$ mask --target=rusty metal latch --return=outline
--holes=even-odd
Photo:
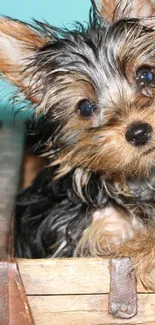
[[[112,316],[116,318],[127,319],[134,317],[137,313],[137,296],[136,281],[134,273],[132,270],[132,267],[131,260],[127,257],[123,258],[119,258],[113,259],[111,261],[111,274],[110,285],[109,308],[109,312]]]

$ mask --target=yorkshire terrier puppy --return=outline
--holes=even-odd
[[[155,289],[155,121],[155,19],[153,15],[155,7],[151,1],[94,1],[92,12],[87,28],[79,24],[71,31],[56,28],[45,23],[37,22],[32,26],[9,18],[1,18],[0,23],[0,70],[5,77],[18,87],[18,91],[22,92],[25,99],[31,101],[35,113],[28,131],[36,134],[37,141],[35,148],[37,152],[47,157],[49,163],[39,174],[30,186],[19,193],[17,200],[15,227],[15,250],[16,256],[28,258],[85,256],[131,256],[135,270],[145,285]]]

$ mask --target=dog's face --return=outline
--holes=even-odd
[[[121,9],[118,15],[121,19],[111,22],[99,22],[96,18],[91,21],[87,29],[81,27],[73,32],[60,32],[47,25],[38,25],[38,32],[17,21],[4,20],[0,21],[0,42],[1,46],[0,55],[1,61],[0,68],[25,94],[37,107],[35,112],[44,114],[57,125],[57,130],[53,134],[51,129],[51,139],[48,143],[47,150],[50,156],[53,147],[55,151],[55,164],[60,164],[60,173],[64,173],[79,167],[86,170],[103,172],[106,177],[126,177],[134,174],[143,177],[147,176],[155,163],[155,51],[154,47],[155,39],[155,19],[123,18]]]

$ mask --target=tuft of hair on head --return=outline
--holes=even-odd
[[[91,0],[92,4],[99,16],[110,23],[114,23],[120,19],[129,18],[137,18],[152,17],[155,13],[155,4],[153,0]]]
[[[80,41],[80,35],[83,35],[89,39],[91,34],[99,29],[100,21],[96,12],[93,8],[90,12],[89,21],[87,27],[86,27],[79,23],[76,23],[74,29],[70,31],[64,28],[58,28],[48,24],[47,22],[41,22],[34,20],[31,25],[9,17],[0,17],[0,77],[9,81],[13,84],[18,87],[19,91],[24,94],[24,100],[26,99],[30,100],[35,107],[39,105],[47,95],[47,91],[44,84],[43,79],[46,79],[51,53],[53,53],[53,65],[50,66],[51,71],[56,71],[54,59],[54,55],[61,51],[61,46],[66,44],[70,45]],[[51,49],[51,45],[53,45],[53,52]],[[40,113],[39,109],[35,113]],[[19,93],[17,93],[17,97],[19,97]]]

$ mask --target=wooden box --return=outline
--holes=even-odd
[[[24,285],[34,320],[36,325],[85,325],[134,324],[152,325],[155,324],[155,293],[147,292],[140,283],[137,284],[138,298],[138,312],[136,316],[130,319],[117,319],[110,315],[108,311],[109,290],[110,278],[109,266],[110,262],[109,259],[83,259],[65,259],[29,260],[18,260],[19,269]]]
[[[155,325],[155,293],[146,291],[141,283],[137,283],[138,308],[137,315],[129,319],[121,319],[113,317],[109,312],[110,273],[111,263],[110,259],[81,258],[73,259],[39,259],[35,260],[21,259],[13,259],[12,254],[10,235],[11,218],[18,181],[18,173],[22,154],[23,140],[23,130],[8,127],[3,130],[1,135],[0,148],[1,152],[0,157],[0,221],[1,229],[0,252],[0,277],[1,281],[0,288],[0,325],[26,325],[30,324],[43,325],[89,325],[132,324]]]

